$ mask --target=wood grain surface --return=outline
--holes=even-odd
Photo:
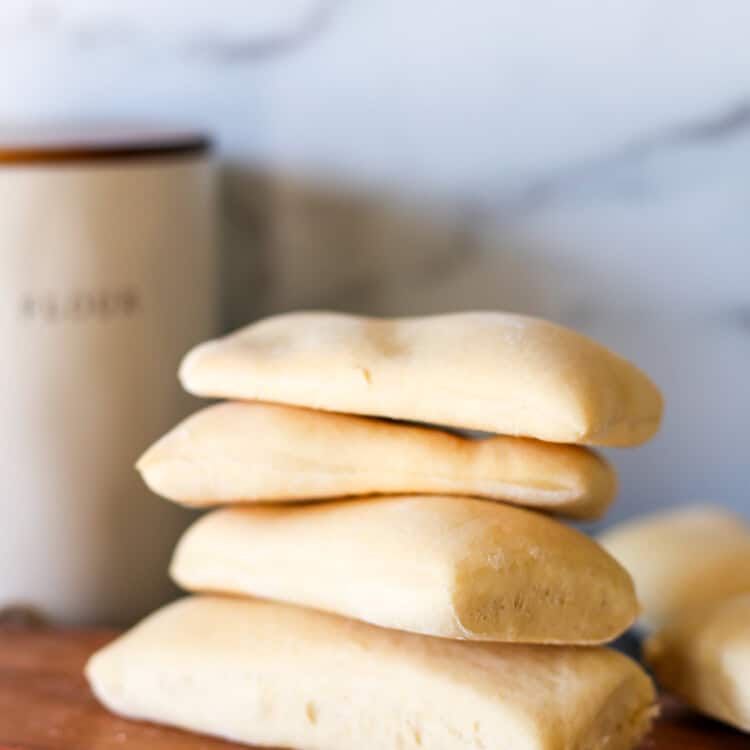
[[[82,675],[82,668],[90,653],[116,635],[115,630],[62,630],[17,627],[0,627],[0,750],[231,750],[242,746],[147,723],[128,721],[110,714],[97,704]],[[750,750],[750,737],[693,714],[670,699],[664,699],[663,714],[653,733],[641,750]]]

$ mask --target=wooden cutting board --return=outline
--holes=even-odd
[[[242,746],[151,724],[127,721],[110,714],[98,705],[88,688],[82,675],[82,668],[89,654],[115,636],[117,632],[109,630],[60,630],[41,628],[2,627],[0,631],[0,750],[233,750]],[[665,700],[663,716],[641,750],[750,750],[750,737],[693,714],[671,700]]]

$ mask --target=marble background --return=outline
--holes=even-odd
[[[206,127],[216,134],[224,173],[226,326],[235,326],[264,313],[310,306],[389,314],[495,307],[546,316],[589,333],[640,364],[665,389],[668,407],[664,429],[655,442],[637,450],[609,452],[622,474],[621,499],[610,518],[691,500],[717,500],[750,516],[748,423],[750,419],[750,143],[750,5],[734,0],[689,5],[676,0],[476,2],[449,0],[277,0],[273,3],[181,0],[131,0],[127,4],[92,0],[5,0],[0,6],[0,121],[16,123],[81,119],[163,120]]]

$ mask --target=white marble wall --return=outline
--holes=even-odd
[[[299,306],[325,306],[389,314],[483,307],[504,308],[548,316],[591,334],[638,362],[663,386],[669,403],[664,431],[649,447],[610,453],[622,472],[622,498],[612,517],[628,516],[644,508],[696,499],[720,500],[750,515],[747,472],[750,467],[750,175],[750,5],[737,0],[687,5],[676,0],[477,2],[450,0],[279,0],[275,2],[132,0],[126,4],[93,0],[5,0],[0,6],[0,122],[96,118],[163,119],[206,126],[216,133],[226,168],[227,325],[264,313]]]

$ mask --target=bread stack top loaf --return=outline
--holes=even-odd
[[[590,339],[558,325],[538,319],[513,314],[477,312],[396,319],[376,319],[329,312],[298,312],[265,319],[226,337],[197,347],[184,359],[179,374],[184,387],[195,395],[277,402],[325,410],[410,420],[563,443],[618,446],[631,446],[645,442],[659,429],[663,401],[655,385],[636,367]]]
[[[258,743],[336,750],[352,746],[410,748],[459,742],[487,747],[509,742],[525,750],[604,747],[631,750],[646,732],[654,712],[654,689],[639,667],[599,646],[622,634],[639,612],[632,580],[622,566],[593,540],[547,514],[583,519],[601,517],[616,494],[616,472],[587,445],[632,446],[647,440],[658,428],[663,403],[656,387],[634,366],[585,337],[545,321],[500,313],[463,313],[430,317],[383,320],[309,311],[269,318],[188,353],[179,377],[190,393],[231,400],[199,411],[157,442],[137,463],[150,488],[174,501],[213,509],[186,532],[173,557],[171,576],[188,591],[212,594],[156,615],[93,661],[89,673],[98,696],[117,711]],[[495,433],[484,437],[456,434],[455,429]],[[186,636],[169,639],[175,627]],[[283,651],[277,662],[264,655]]]

